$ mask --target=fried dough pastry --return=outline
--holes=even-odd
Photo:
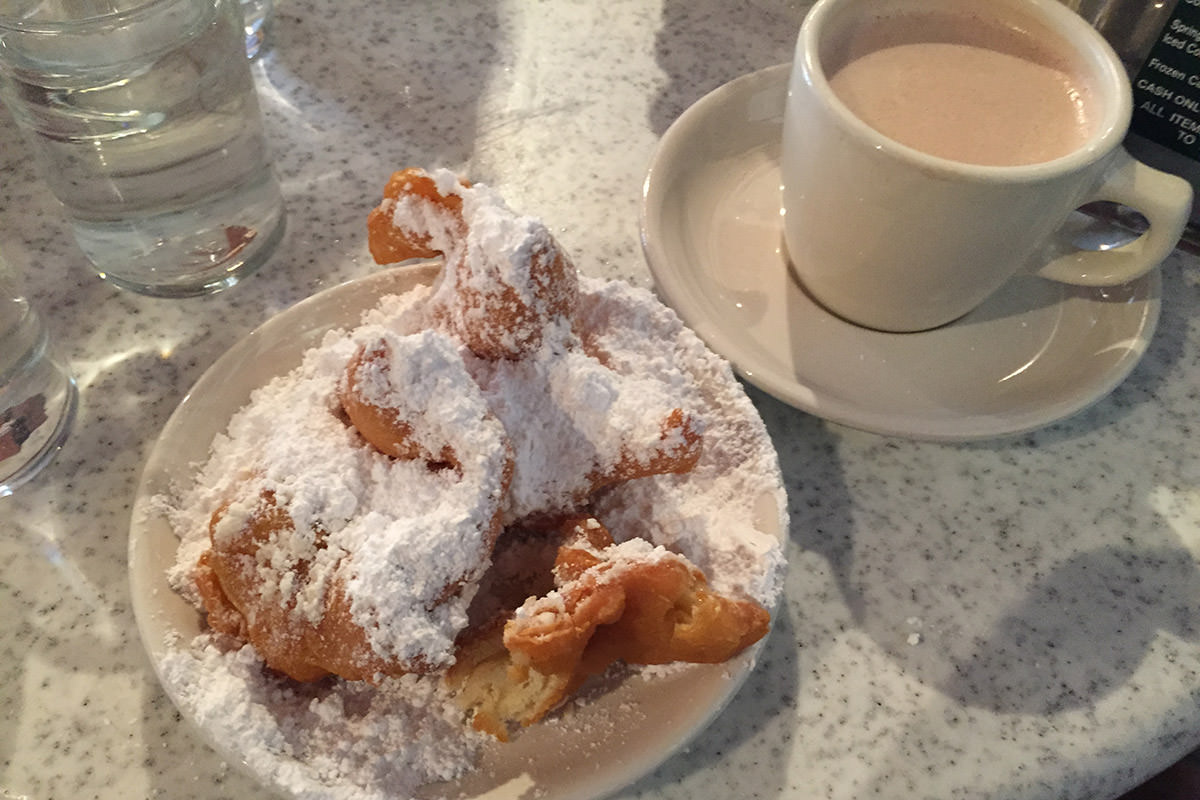
[[[209,627],[252,644],[267,666],[299,681],[313,681],[332,673],[353,680],[367,680],[378,674],[420,670],[420,664],[401,665],[388,663],[374,652],[363,629],[351,620],[349,601],[341,584],[323,587],[309,586],[310,566],[318,551],[325,549],[325,532],[312,531],[311,558],[300,557],[287,565],[295,591],[286,600],[266,588],[258,551],[282,538],[298,537],[289,514],[277,506],[273,492],[263,492],[246,517],[236,519],[228,503],[214,513],[209,528],[214,547],[205,553],[196,576],[196,585],[207,610]],[[306,593],[319,595],[322,611],[315,616],[298,613],[297,605]]]
[[[456,701],[470,715],[472,727],[503,742],[510,741],[512,725],[528,726],[541,719],[567,698],[572,689],[570,675],[540,672],[513,664],[512,654],[504,647],[502,619],[492,625],[473,631],[460,642],[456,662],[446,673],[446,682],[455,692]]]
[[[408,169],[392,174],[380,205],[368,216],[368,238],[373,258],[382,263],[443,254],[446,264],[428,300],[430,319],[459,339],[477,359],[470,369],[512,439],[517,460],[508,520],[574,510],[600,488],[651,475],[689,472],[700,456],[703,436],[699,422],[680,405],[676,390],[650,375],[635,375],[613,368],[594,343],[594,331],[575,331],[580,300],[579,280],[568,257],[541,222],[514,214],[490,188],[465,183],[447,171]],[[362,434],[384,452],[405,458],[411,453],[410,424],[421,409],[395,409],[364,396],[355,375],[381,355],[369,349],[351,363],[342,405]],[[398,393],[403,383],[392,376]]]
[[[487,187],[474,187],[443,171],[433,174],[412,167],[393,174],[386,185],[380,205],[368,214],[368,247],[377,263],[385,264],[412,258],[444,255],[446,266],[431,299],[435,315],[477,356],[488,359],[519,358],[537,350],[551,325],[563,321],[568,327],[578,301],[578,283],[573,264],[541,221],[509,213],[480,215],[479,208],[508,210]]]
[[[459,691],[460,702],[471,711],[475,728],[506,740],[509,723],[533,724],[575,691],[589,676],[603,673],[612,663],[661,664],[673,662],[720,663],[739,653],[766,635],[770,622],[769,612],[752,600],[731,598],[712,591],[701,571],[684,557],[638,539],[615,545],[610,533],[594,517],[567,522],[569,540],[560,548],[554,569],[556,591],[526,601],[506,623],[500,635],[492,628],[461,644],[458,661],[447,677]]]
[[[318,561],[342,560],[329,546],[327,533],[320,529],[300,533],[288,512],[277,505],[273,492],[263,491],[248,510],[226,503],[214,513],[210,525],[211,548],[202,554],[193,578],[211,629],[252,644],[267,666],[300,682],[316,680],[331,674],[350,680],[375,681],[379,676],[427,672],[447,665],[438,654],[416,653],[404,658],[382,655],[365,625],[352,613],[346,570],[315,568]],[[499,529],[498,516],[492,515],[477,568],[470,574],[449,577],[430,605],[435,607],[453,596],[482,572]]]
[[[208,614],[209,627],[252,644],[268,666],[304,682],[332,673],[352,681],[446,667],[453,660],[454,640],[465,624],[470,597],[461,594],[476,584],[490,564],[512,478],[514,458],[510,443],[463,364],[459,349],[442,333],[428,330],[406,335],[378,327],[363,327],[350,376],[358,392],[414,419],[404,438],[370,441],[373,432],[352,403],[347,403],[360,428],[357,435],[334,411],[336,387],[298,371],[276,385],[287,405],[243,428],[243,434],[258,436],[257,447],[274,453],[268,475],[252,469],[232,480],[209,523],[209,547],[200,558],[192,580]],[[334,448],[335,465],[281,460],[281,454],[291,454],[293,439],[315,436]],[[374,486],[376,494],[352,502],[332,481]],[[393,377],[405,388],[399,397],[392,397]]]
[[[386,330],[363,342],[349,362],[339,392],[340,403],[351,423],[363,438],[384,454],[403,460],[422,459],[434,467],[447,467],[460,470],[462,466],[455,442],[463,439],[462,432],[478,426],[478,420],[468,417],[479,413],[473,408],[462,409],[446,401],[448,397],[479,392],[454,345],[442,335],[429,331],[405,336]],[[461,448],[468,442],[458,441],[457,448]],[[495,420],[489,409],[485,417]],[[511,462],[504,467],[511,472]]]
[[[702,572],[683,556],[637,539],[615,545],[609,532],[594,517],[573,523],[572,538],[561,549],[554,568],[558,593],[527,602],[506,626],[504,641],[516,660],[544,672],[571,672],[577,680],[602,671],[617,659],[632,664],[660,664],[672,662],[717,663],[727,660],[767,634],[770,613],[753,601],[725,597],[711,590]]]
[[[618,544],[597,520],[577,517],[600,489],[636,479],[691,472],[702,455],[702,423],[689,409],[693,380],[667,359],[630,357],[627,326],[592,294],[584,293],[570,260],[541,222],[514,214],[488,187],[467,184],[448,172],[395,172],[368,221],[369,249],[381,264],[441,254],[446,264],[428,295],[312,350],[311,368],[275,394],[277,408],[257,407],[239,430],[272,451],[271,474],[221,482],[224,502],[209,522],[209,545],[191,575],[212,629],[251,643],[268,666],[302,682],[333,674],[352,681],[444,669],[480,728],[504,739],[510,723],[531,724],[557,706],[585,680],[615,663],[723,662],[765,635],[770,616],[759,604],[714,593],[701,571],[686,558],[638,538]],[[519,524],[545,556],[514,598],[491,560],[498,535]],[[325,459],[288,459],[313,450],[290,445],[319,428]],[[487,593],[500,598],[500,612],[473,620],[474,599]],[[538,526],[563,518],[571,521],[552,534]]]
[[[369,212],[367,217],[368,249],[377,264],[388,264],[416,258],[431,258],[443,253],[441,247],[433,242],[433,228],[456,227],[455,235],[461,237],[465,226],[462,216],[462,198],[451,191],[443,192],[429,173],[417,168],[408,168],[393,173],[385,187],[380,205]],[[396,225],[393,220],[397,201],[403,197],[422,198],[428,205],[428,211],[438,214],[439,219],[428,224],[428,229],[422,232],[406,226]],[[457,181],[464,188],[470,185],[463,181]]]
[[[387,342],[380,339],[368,345],[361,346],[347,367],[345,384],[339,393],[341,404],[352,424],[363,438],[386,455],[405,460],[421,458],[453,465],[456,459],[448,446],[443,447],[436,458],[416,442],[413,426],[401,416],[401,411],[393,406],[376,404],[369,401],[366,385],[372,375],[388,369],[393,353]]]

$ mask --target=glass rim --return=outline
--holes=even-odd
[[[92,27],[110,27],[115,24],[123,23],[147,13],[152,7],[188,2],[193,0],[142,0],[130,7],[71,19],[58,20],[33,18],[15,15],[5,10],[6,3],[0,5],[0,31],[5,30],[18,33],[41,34],[88,33]],[[205,2],[218,3],[222,0],[205,0]]]

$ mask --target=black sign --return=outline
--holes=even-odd
[[[1190,158],[1200,159],[1200,0],[1179,0],[1178,5],[1133,81],[1133,111],[1131,131]]]

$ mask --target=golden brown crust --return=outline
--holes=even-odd
[[[766,635],[770,613],[752,600],[731,598],[712,591],[700,570],[681,557],[660,552],[615,556],[612,535],[592,517],[567,522],[568,540],[560,549],[554,568],[556,591],[529,601],[504,625],[501,647],[492,631],[464,642],[459,652],[460,663],[452,670],[451,685],[459,690],[460,701],[474,716],[476,727],[506,740],[507,724],[533,724],[578,689],[589,676],[604,673],[612,663],[661,664],[674,662],[723,663]]]
[[[578,282],[573,263],[544,225],[532,219],[519,220],[509,213],[509,221],[525,226],[526,245],[513,252],[474,252],[468,240],[472,220],[464,218],[463,192],[473,191],[470,183],[460,180],[454,191],[443,191],[428,172],[410,167],[392,174],[379,205],[368,216],[368,246],[376,263],[385,264],[411,258],[445,256],[446,262],[442,279],[453,287],[450,293],[435,292],[435,302],[442,304],[432,312],[478,357],[491,360],[520,358],[538,349],[547,326],[556,319],[571,323],[578,301]],[[427,212],[410,224],[396,224],[395,212],[400,202],[422,204]],[[523,260],[520,264],[505,263],[511,258]],[[430,219],[437,219],[441,225],[431,226]]]
[[[657,553],[614,559],[610,536],[595,519],[574,524],[574,538],[561,548],[555,570],[559,596],[531,602],[506,626],[505,643],[517,661],[544,672],[600,673],[615,661],[637,664],[660,664],[672,662],[717,663],[732,657],[765,635],[769,627],[769,612],[753,601],[730,598],[712,591],[701,571],[681,556]],[[610,544],[598,549],[596,543],[607,540]]]
[[[207,624],[212,630],[235,638],[245,642],[249,636],[244,616],[232,603],[226,595],[216,573],[212,567],[212,551],[204,551],[199,559],[193,574],[194,585],[205,609]]]
[[[457,468],[461,465],[449,444],[444,445],[436,455],[417,444],[412,423],[403,417],[398,409],[374,404],[367,400],[361,386],[364,366],[386,364],[391,357],[386,342],[378,341],[366,346],[360,347],[347,366],[345,380],[339,392],[340,403],[352,425],[367,442],[384,454],[402,460],[422,459],[436,467]]]
[[[433,178],[422,169],[409,168],[392,173],[383,191],[383,198],[379,206],[369,212],[367,220],[368,249],[377,264],[390,264],[416,258],[432,258],[442,253],[431,246],[431,235],[429,231],[420,232],[402,229],[393,224],[392,214],[396,201],[402,196],[417,196],[443,209],[451,219],[462,225],[461,198],[454,195],[444,195],[439,191]]]
[[[422,665],[389,663],[375,654],[364,631],[351,619],[350,604],[342,587],[336,583],[325,591],[324,610],[315,621],[297,612],[294,596],[285,603],[267,599],[257,563],[258,550],[277,537],[295,535],[294,524],[287,512],[277,506],[272,492],[262,492],[254,511],[236,532],[216,532],[228,510],[228,503],[215,512],[210,523],[211,548],[204,557],[213,579],[202,592],[211,625],[214,621],[228,632],[252,644],[266,665],[298,681],[313,681],[334,673],[350,680],[373,680],[377,675],[419,671]],[[301,561],[291,568],[298,588],[307,582],[309,562]],[[231,609],[241,618],[239,623],[232,618]]]
[[[590,475],[591,485],[589,495],[601,488],[648,476],[666,474],[683,474],[692,471],[702,453],[702,436],[693,417],[677,407],[661,422],[658,442],[638,452],[628,447],[623,448],[619,460],[614,464],[599,468]]]

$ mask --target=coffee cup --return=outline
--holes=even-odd
[[[973,310],[1016,274],[1033,273],[1054,281],[1085,286],[1123,285],[1155,268],[1179,241],[1193,200],[1189,183],[1135,161],[1121,146],[1131,115],[1131,88],[1120,61],[1105,40],[1078,15],[1053,0],[818,0],[801,25],[787,98],[781,156],[784,238],[794,273],[809,294],[831,312],[857,324],[886,331],[913,332],[946,325]],[[1077,208],[1100,200],[1131,207],[1148,220],[1148,231],[1125,245],[1101,251],[1076,248],[1065,224]]]

